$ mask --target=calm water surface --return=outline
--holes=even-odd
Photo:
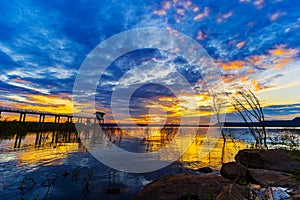
[[[198,130],[192,144],[178,160],[165,168],[153,172],[136,174],[117,171],[102,164],[90,154],[81,142],[83,135],[92,134],[84,129],[78,134],[76,132],[58,131],[38,133],[6,134],[0,136],[0,199],[113,199],[133,199],[137,192],[142,189],[145,185],[162,176],[183,173],[200,173],[195,170],[202,167],[208,166],[216,170],[220,169],[222,162],[228,162],[233,161],[236,154],[240,149],[248,148],[254,143],[253,139],[246,129],[225,129],[226,135],[231,136],[227,140],[223,149],[223,140],[215,138],[216,144],[205,157],[199,159],[199,152],[204,144],[206,129],[203,128]],[[177,151],[181,148],[182,142],[175,139],[176,134],[179,134],[176,128],[169,129],[149,128],[127,128],[122,130],[115,128],[105,128],[104,132],[112,143],[128,151],[137,152],[148,152],[155,151],[167,145],[171,145],[173,151]],[[295,142],[299,142],[299,130],[286,130],[268,129],[268,135],[273,138],[269,143],[275,142],[277,146],[282,144],[276,143],[276,139],[287,137],[292,138]],[[189,137],[188,133],[185,137]]]

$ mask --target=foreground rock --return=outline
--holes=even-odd
[[[230,185],[225,185],[223,189],[218,195],[216,198],[216,200],[242,200],[246,199],[246,194],[245,192],[241,192],[240,188],[233,184],[228,184]]]
[[[214,171],[209,167],[202,167],[204,168],[200,168],[196,171],[198,171],[202,173],[211,173]]]
[[[249,173],[254,184],[255,183],[265,187],[268,186],[283,186],[290,187],[297,186],[298,184],[296,180],[292,178],[292,175],[288,173],[270,170],[260,169],[249,169]]]
[[[298,190],[291,192],[292,198],[292,200],[300,200],[300,187]]]
[[[243,188],[229,180],[217,175],[213,174],[206,175],[198,174],[178,174],[180,175],[170,176],[164,177],[146,186],[136,197],[137,200],[157,200],[172,199],[176,200],[191,199],[213,199],[224,200],[229,198],[234,200],[247,199]]]
[[[272,170],[276,171],[287,172],[291,173],[292,172],[296,169],[300,169],[300,163],[293,160],[286,151],[279,149],[266,150],[262,149],[246,149],[244,150],[240,150],[236,156],[235,159],[238,163],[242,164],[248,168],[255,168]]]
[[[246,177],[247,182],[258,184],[263,187],[268,188],[269,186],[289,188],[293,191],[289,193],[293,199],[300,199],[300,182],[299,178],[300,166],[300,152],[295,150],[290,152],[291,156],[284,150],[278,149],[267,150],[255,149],[247,149],[239,151],[235,158],[238,163],[236,164],[233,164],[226,166],[230,169],[226,169],[227,174],[221,173],[223,175],[228,178],[230,178],[230,173],[234,174],[234,170],[241,170],[240,166],[237,164],[239,163],[247,167],[248,173]],[[239,168],[237,169],[237,165]]]
[[[250,182],[249,172],[247,168],[245,166],[235,162],[230,162],[222,165],[222,167],[220,171],[221,175],[224,177],[234,181],[236,183],[241,184],[245,184]]]

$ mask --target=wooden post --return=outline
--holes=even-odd
[[[26,118],[26,113],[23,114],[23,118],[22,122],[25,122]]]
[[[15,139],[14,148],[18,147],[17,146],[19,135],[20,134],[17,134]]]
[[[21,122],[23,117],[23,114],[21,112],[20,115],[19,122]]]
[[[36,134],[35,147],[38,143],[38,141],[40,132],[37,132]]]

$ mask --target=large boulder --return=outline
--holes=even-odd
[[[231,180],[239,184],[245,184],[251,181],[248,179],[250,179],[248,170],[245,166],[235,162],[230,162],[222,165],[220,172],[222,176]]]
[[[300,187],[299,185],[298,190],[292,191],[291,194],[292,200],[300,200]]]
[[[292,160],[292,159],[286,151],[279,149],[273,149],[269,150],[261,149],[246,149],[244,150],[240,150],[236,156],[235,159],[238,163],[242,164],[248,168],[255,168],[272,170],[286,172],[293,172],[295,169],[300,168],[300,163]]]
[[[237,195],[244,196],[244,189],[240,186],[236,184],[229,180],[217,175],[213,174],[206,175],[200,174],[178,174],[180,175],[169,176],[161,178],[158,180],[149,184],[136,196],[136,200],[156,200],[175,199],[179,200],[188,199],[215,199],[220,193],[219,200],[224,199],[223,196],[226,194],[220,195],[221,192],[227,193],[234,192],[239,192],[235,196]],[[230,189],[225,189],[228,187]]]
[[[201,167],[203,168],[198,168],[200,169],[196,170],[202,173],[211,173],[214,171],[209,167]]]
[[[258,184],[264,187],[269,186],[288,186],[288,183],[292,181],[296,181],[296,180],[292,178],[291,174],[283,172],[275,171],[271,170],[259,169],[249,169],[249,175],[250,175],[253,182],[254,183]]]
[[[240,188],[233,184],[229,184],[229,185],[224,186],[223,190],[220,192],[216,198],[216,200],[246,200],[249,199],[245,197],[247,197],[247,192],[244,190],[241,191]]]

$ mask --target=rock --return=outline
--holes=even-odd
[[[292,200],[300,200],[300,186],[299,189],[295,191],[291,192],[291,194]]]
[[[294,190],[289,192],[289,196],[290,195],[292,200],[300,200],[300,186],[299,184],[298,188],[294,189]]]
[[[199,168],[197,171],[204,173],[211,173],[214,171],[209,167],[202,167],[204,168]]]
[[[242,187],[223,177],[213,174],[206,175],[202,174],[178,174],[180,175],[169,176],[161,178],[156,181],[149,184],[145,186],[143,190],[136,196],[136,200],[154,200],[175,199],[179,200],[188,199],[214,199],[223,191],[226,192],[230,192],[229,188],[225,191],[224,191],[224,187],[229,185],[233,185],[231,191],[238,192],[243,196],[242,192],[240,191],[244,191]]]
[[[269,150],[261,149],[246,149],[244,150],[240,150],[236,156],[235,159],[238,163],[240,163],[249,168],[256,168],[272,170],[286,172],[293,172],[295,169],[300,168],[300,162],[293,161],[292,159],[287,152],[281,149],[273,149]]]
[[[198,200],[199,198],[197,195],[193,194],[187,194],[185,195],[180,197],[174,200]]]
[[[300,194],[298,194],[293,196],[292,195],[292,200],[300,200]]]
[[[233,184],[231,184],[224,186],[224,187],[220,194],[216,197],[216,200],[229,200],[227,199],[234,200],[246,200],[247,195],[245,190],[242,190],[241,192],[240,188]]]
[[[291,157],[293,160],[298,161],[300,162],[300,151],[298,150],[291,150],[289,151],[288,152],[288,153]]]
[[[283,186],[282,184],[285,182],[289,181],[291,178],[291,174],[290,174],[283,172],[275,171],[271,170],[259,169],[248,169],[249,171],[249,173],[253,182],[253,183],[258,184],[265,187],[268,186]]]
[[[106,191],[108,194],[115,194],[116,195],[121,193],[121,189],[119,188],[107,188]]]
[[[244,166],[238,163],[234,162],[231,162],[223,164],[221,169],[220,172],[222,176],[229,179],[234,181],[235,182],[239,184],[245,184],[250,182],[249,178],[250,180],[248,169]]]

